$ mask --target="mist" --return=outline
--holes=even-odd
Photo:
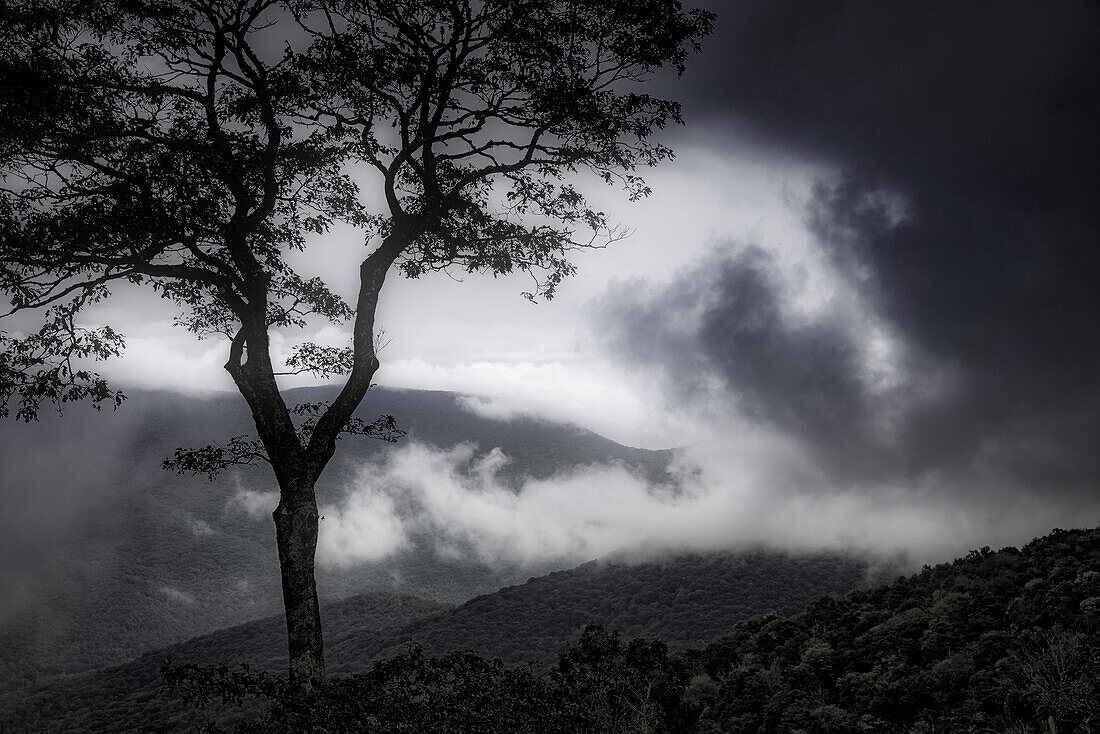
[[[474,559],[489,565],[573,564],[607,556],[642,560],[667,553],[725,551],[765,548],[798,552],[832,551],[891,561],[908,568],[951,558],[976,547],[1020,544],[1074,518],[1067,510],[1021,494],[996,508],[980,501],[944,503],[942,483],[881,484],[873,488],[839,486],[793,442],[774,432],[749,431],[676,450],[668,472],[672,482],[654,483],[620,464],[597,464],[560,472],[546,479],[525,479],[518,488],[500,477],[510,458],[498,448],[480,452],[472,442],[442,448],[410,440],[379,461],[363,463],[332,501],[323,504],[317,559],[322,567],[347,567],[383,559],[415,543],[427,543],[445,557]]]

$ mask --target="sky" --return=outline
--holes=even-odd
[[[716,0],[717,27],[682,79],[660,79],[659,92],[683,101],[686,125],[664,134],[677,159],[646,174],[654,194],[638,204],[598,185],[586,187],[593,201],[634,233],[626,240],[576,257],[578,272],[552,301],[531,305],[519,295],[529,286],[523,277],[436,276],[387,282],[378,318],[388,339],[377,381],[385,386],[462,391],[471,410],[501,419],[526,414],[578,423],[628,446],[677,448],[697,502],[675,509],[632,478],[597,477],[623,490],[617,506],[632,508],[627,520],[577,498],[560,518],[539,502],[551,490],[534,484],[524,490],[528,504],[506,502],[512,523],[545,518],[550,547],[558,530],[588,526],[579,554],[603,552],[633,536],[676,545],[709,517],[708,544],[735,537],[824,545],[848,542],[935,556],[988,544],[1020,543],[1053,527],[1100,525],[1100,202],[1100,7],[1096,2],[795,2],[791,0]],[[153,303],[137,310],[128,296],[96,314],[128,334],[128,355],[106,371],[125,384],[181,390],[226,389],[225,346],[171,329],[172,312]],[[503,506],[469,508],[480,494],[448,474],[463,450],[412,446],[386,470],[404,467],[408,487],[453,486],[452,494],[430,500],[459,536],[508,545],[485,519]],[[363,245],[354,231],[337,230],[317,240],[301,266],[350,296]],[[377,487],[349,488],[345,529],[321,545],[335,562],[355,556],[356,517],[377,517],[389,544],[364,551],[363,559],[401,543],[402,528],[389,522]],[[314,338],[340,343],[345,335],[330,326]],[[489,466],[480,489],[493,483]]]

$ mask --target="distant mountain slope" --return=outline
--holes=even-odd
[[[707,640],[753,614],[778,609],[791,614],[822,594],[842,593],[865,583],[866,564],[852,559],[832,556],[796,557],[775,553],[756,552],[743,554],[691,555],[635,565],[593,562],[567,572],[555,573],[472,600],[456,608],[413,617],[400,624],[377,624],[376,616],[357,618],[356,603],[374,615],[380,601],[372,597],[328,606],[326,650],[331,671],[363,671],[378,657],[401,651],[410,640],[420,643],[431,652],[468,648],[515,663],[534,660],[548,662],[592,620],[632,634],[656,635],[687,642]],[[212,662],[233,659],[280,671],[285,662],[281,619],[271,618],[224,630],[151,653],[116,668],[44,682],[0,698],[0,731],[103,732],[164,731],[184,720],[177,705],[154,696],[159,684],[159,661],[169,656],[176,662]],[[416,612],[423,611],[411,601],[402,601]]]
[[[0,696],[0,734],[79,732],[89,734],[113,732],[194,731],[201,719],[174,695],[161,692],[160,664],[167,658],[177,663],[243,660],[280,667],[285,664],[286,625],[281,617],[270,617],[220,631],[145,655],[124,665],[83,674],[63,676]],[[447,608],[435,602],[393,594],[373,594],[321,605],[325,628],[351,634],[368,630],[374,634],[391,634],[418,619],[439,613]]]
[[[394,642],[381,650],[386,656],[400,651],[403,636],[415,640],[433,654],[464,647],[515,664],[529,661],[552,662],[568,640],[574,640],[584,625],[593,620],[631,636],[647,636],[688,643],[707,641],[731,628],[738,621],[772,609],[792,614],[822,595],[844,593],[867,584],[867,563],[836,555],[797,556],[761,551],[744,553],[692,554],[639,564],[594,561],[572,570],[557,572],[471,600],[458,607],[400,630]],[[375,652],[349,641],[340,651],[340,663],[350,669],[361,669]]]
[[[241,398],[233,395],[187,396],[165,392],[129,391],[130,398],[118,412],[95,413],[75,405],[62,417],[44,414],[42,423],[28,425],[0,422],[0,495],[6,507],[0,523],[0,685],[32,680],[39,676],[86,670],[127,660],[136,654],[234,623],[280,612],[281,598],[271,522],[249,517],[233,499],[240,490],[270,491],[274,481],[264,468],[244,468],[209,483],[205,477],[180,477],[161,470],[160,462],[179,446],[200,446],[250,431],[250,420]],[[415,440],[444,447],[471,440],[484,452],[498,446],[514,460],[504,471],[538,478],[589,463],[621,462],[652,476],[661,477],[670,455],[625,447],[577,427],[527,418],[498,422],[463,410],[453,393],[377,389],[371,392],[361,414],[367,419],[391,413]],[[549,570],[545,565],[491,567],[473,561],[441,558],[424,545],[408,548],[380,562],[319,570],[319,592],[329,599],[383,589],[454,603]],[[341,442],[339,453],[317,489],[322,501],[331,501],[365,461],[380,458],[396,447],[376,441],[349,438]],[[313,402],[333,397],[332,388],[290,390],[287,402]]]

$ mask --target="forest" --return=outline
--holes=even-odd
[[[819,599],[798,615],[766,614],[738,623],[729,633],[702,647],[669,647],[659,640],[625,640],[601,626],[590,626],[543,676],[457,653],[432,661],[417,650],[375,665],[367,674],[337,680],[302,714],[301,703],[279,698],[262,721],[242,725],[240,732],[326,731],[424,731],[416,724],[440,716],[437,731],[494,731],[768,733],[920,732],[1090,732],[1100,717],[1100,531],[1056,531],[1021,548],[979,549],[952,563],[931,567],[887,585]],[[213,689],[226,689],[226,679],[213,677]]]
[[[334,635],[331,682],[306,702],[289,693],[282,678],[278,618],[243,625],[145,656],[127,666],[51,681],[4,696],[0,731],[110,732],[162,731],[315,732],[654,732],[712,734],[719,732],[833,733],[852,732],[1089,732],[1100,719],[1100,530],[1056,530],[1019,548],[983,549],[880,585],[824,594],[799,604],[796,596],[813,583],[853,583],[852,568],[830,559],[801,559],[765,554],[730,556],[724,563],[702,556],[645,565],[588,564],[570,572],[556,573],[449,609],[407,597],[365,597],[326,607],[326,623],[347,633]],[[706,621],[721,616],[734,597],[722,584],[773,589],[756,600],[757,609],[712,635]],[[775,605],[774,588],[786,586],[793,596]],[[601,608],[584,607],[585,598],[603,599]],[[227,656],[252,664],[226,665]],[[760,609],[770,600],[780,612]],[[525,664],[518,648],[529,644]]]

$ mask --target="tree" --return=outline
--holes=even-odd
[[[123,399],[88,363],[121,354],[124,338],[110,327],[84,325],[80,312],[120,288],[146,287],[180,307],[179,325],[200,337],[224,337],[229,355],[225,366],[252,412],[258,435],[176,452],[167,468],[213,475],[231,465],[267,461],[278,483],[281,497],[274,515],[289,639],[291,682],[306,691],[324,677],[323,647],[313,569],[319,522],[314,488],[344,432],[394,440],[401,434],[389,415],[368,423],[354,416],[376,373],[375,312],[383,282],[393,268],[412,278],[433,270],[532,274],[531,299],[552,297],[559,282],[574,272],[569,251],[604,244],[619,234],[575,187],[576,174],[590,173],[638,198],[649,192],[636,170],[672,156],[653,132],[680,119],[680,105],[642,91],[662,68],[682,73],[687,56],[711,28],[712,16],[667,0],[3,0],[0,34],[0,285],[16,311],[44,315],[37,333],[0,332],[0,412],[33,421],[43,405],[82,400],[118,406]],[[288,252],[307,249],[338,220],[361,227],[368,252],[359,265],[360,290],[353,305],[289,265]],[[318,319],[352,323],[351,345],[340,349],[303,342],[278,366],[269,341],[273,329],[302,329]],[[276,378],[293,371],[345,378],[337,396],[328,404],[286,405]],[[386,203],[381,212],[367,211],[348,170],[373,170]]]
[[[1100,654],[1083,634],[1056,629],[1052,631],[1032,630],[1024,636],[1024,644],[1009,656],[1008,677],[1013,680],[1010,690],[1015,696],[1028,703],[1034,719],[1041,723],[1040,729],[1053,734],[1063,731],[1092,731],[1094,723],[1100,714],[1100,706],[1097,702],[1100,691]]]
[[[667,734],[692,731],[698,714],[684,698],[691,674],[683,662],[670,656],[664,641],[638,638],[623,642],[618,632],[613,632],[598,624],[589,624],[584,629],[577,643],[563,652],[550,677],[561,695],[561,715],[569,720],[565,731],[616,734]]]

